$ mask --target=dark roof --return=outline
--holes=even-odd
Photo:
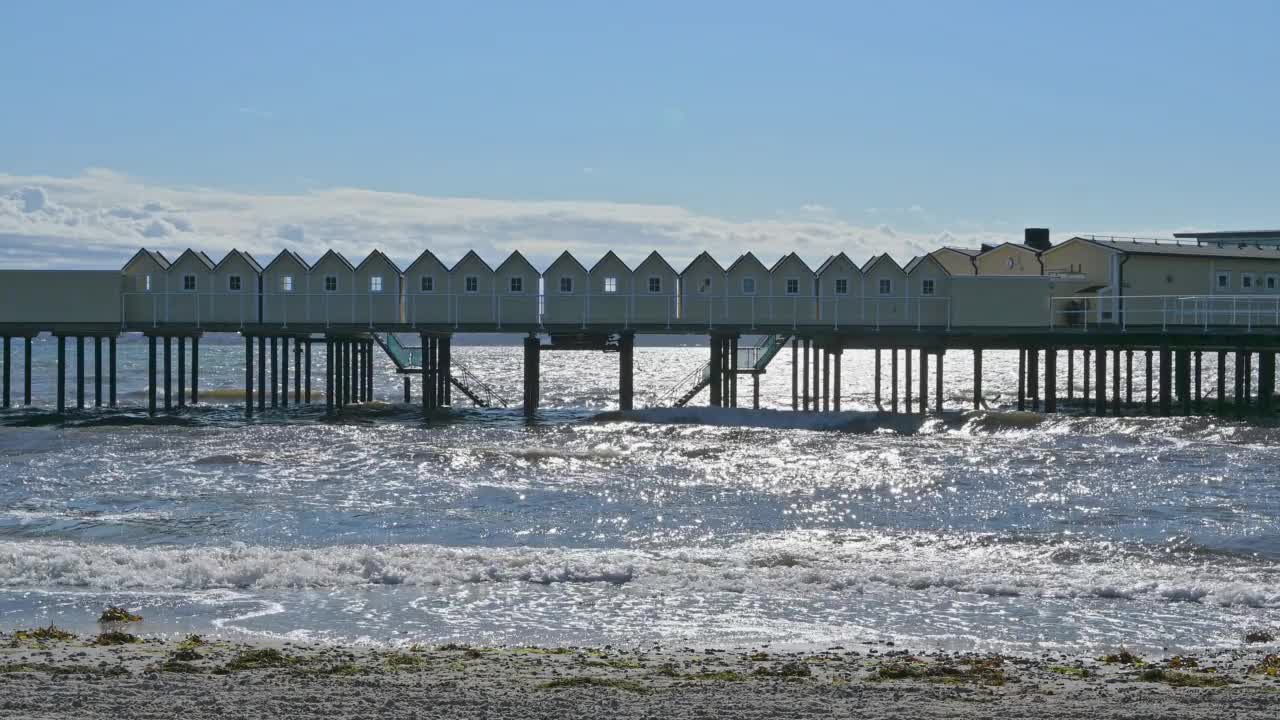
[[[887,259],[894,267],[902,271],[902,267],[887,253],[883,253],[873,257],[861,268],[861,272],[865,274],[883,259]]]
[[[752,252],[748,251],[737,258],[726,270],[726,272],[731,272],[740,264],[745,262],[752,261],[762,268],[764,268],[763,263],[760,262]]]
[[[473,257],[480,262],[487,272],[493,273],[493,269],[489,265],[480,255],[473,250],[468,250],[449,270],[450,273],[455,272],[460,265],[469,258]]]
[[[406,271],[414,267],[424,260],[428,258],[447,271],[449,270],[438,257],[428,249],[422,252],[419,256],[406,267]]]
[[[269,262],[264,270],[268,270],[281,260],[289,257],[299,264],[306,270],[310,271],[310,267],[306,262],[299,254],[292,250],[286,249],[281,251],[278,255]]]
[[[593,273],[607,260],[611,258],[621,264],[630,272],[633,270],[611,250],[608,251],[590,268],[589,273]]]
[[[792,258],[800,262],[801,265],[808,271],[813,272],[809,265],[794,251],[783,256],[776,261],[773,266],[768,269],[770,273],[776,272],[778,268],[782,266],[786,261]]]
[[[342,254],[334,250],[329,249],[320,257],[312,267],[318,266],[329,256],[334,256],[344,265],[349,269],[354,272],[355,268]]]
[[[515,250],[505,259],[498,265],[497,270],[501,270],[509,264],[513,262],[523,263],[523,264],[536,273],[538,273],[537,269],[526,259],[520,251]]]
[[[1085,239],[1089,242],[1130,255],[1151,255],[1197,257],[1242,258],[1280,260],[1280,246],[1271,245],[1262,247],[1251,245],[1240,247],[1240,243],[1202,244],[1183,244]]]
[[[659,252],[655,250],[650,253],[641,263],[636,266],[635,270],[639,271],[639,268],[647,263],[651,260],[655,259],[664,266],[667,270],[673,274],[678,274],[670,264]]]
[[[566,258],[580,269],[584,274],[588,272],[584,265],[573,256],[571,252],[565,250],[547,267],[548,271],[552,267]]]
[[[159,251],[154,251],[143,248],[137,252],[127,261],[123,267],[126,268],[136,260],[141,255],[149,258],[163,269],[168,270],[171,264]]]
[[[842,259],[856,270],[859,270],[856,264],[842,251],[826,259],[819,267],[816,272],[817,275],[821,275],[832,265],[838,260]]]
[[[223,259],[219,261],[215,267],[216,269],[221,267],[234,257],[238,257],[244,260],[256,273],[261,274],[263,269],[253,256],[246,252],[238,250],[233,248],[225,255]]]
[[[965,255],[969,257],[974,257],[984,252],[979,248],[966,248],[954,246],[945,246],[934,252],[944,251],[942,250],[950,251]]]
[[[184,256],[190,255],[194,257],[211,272],[214,269],[215,265],[203,252],[197,252],[192,249],[188,248],[174,261],[175,263],[181,260]]]
[[[1194,232],[1174,233],[1174,238],[1193,238],[1203,240],[1236,240],[1259,239],[1280,239],[1280,230],[1254,230],[1252,231],[1228,231]]]
[[[397,264],[393,261],[384,253],[380,249],[375,249],[355,268],[358,270],[362,268],[372,260],[380,258],[390,265],[398,274],[402,274],[402,271]]]
[[[698,261],[705,257],[707,259],[717,268],[724,272],[724,268],[706,251],[702,251],[692,260],[689,263],[684,270],[679,273],[682,276],[688,272]]]

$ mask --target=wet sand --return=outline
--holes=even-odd
[[[830,648],[822,651],[782,652],[767,647],[730,649],[660,648],[492,648],[459,646],[343,647],[201,638],[43,637],[0,633],[0,716],[11,718],[257,718],[261,717],[514,718],[614,717],[629,718],[823,718],[833,716],[877,718],[1211,718],[1272,718],[1280,711],[1280,658],[1271,646],[1190,657],[1147,659],[1128,657],[1071,658],[1054,654],[1033,658],[909,651],[880,644]]]

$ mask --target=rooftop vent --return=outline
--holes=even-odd
[[[1048,228],[1026,228],[1024,231],[1024,245],[1038,251],[1048,250],[1051,246],[1050,236]]]

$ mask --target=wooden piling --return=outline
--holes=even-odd
[[[935,412],[941,416],[944,410],[943,396],[944,390],[944,350],[939,349],[936,355],[935,370]]]
[[[1098,416],[1105,416],[1107,409],[1106,377],[1107,361],[1105,348],[1098,346],[1094,353],[1095,381],[1095,411]]]
[[[172,410],[172,337],[167,335],[163,339],[164,402],[164,408],[167,413]]]
[[[834,405],[834,409],[837,413],[841,411],[841,401],[842,389],[841,384],[843,348],[838,346],[834,352],[834,395],[833,399]]]
[[[199,345],[200,335],[194,335],[191,339],[191,387],[190,400],[192,405],[198,404],[199,370]]]
[[[1046,347],[1045,352],[1045,377],[1044,384],[1045,398],[1044,409],[1046,413],[1057,413],[1057,349],[1053,347]]]
[[[799,379],[798,375],[799,367],[799,360],[798,356],[800,339],[794,336],[791,341],[791,406],[793,411],[799,410]]]
[[[3,336],[3,379],[2,406],[6,409],[10,408],[11,404],[10,390],[11,376],[10,358],[11,352],[11,341],[10,336]]]
[[[803,338],[802,357],[803,362],[802,369],[801,402],[801,407],[803,412],[808,412],[810,409],[809,391],[810,373],[809,369],[810,357],[810,338]]]
[[[924,416],[928,410],[929,384],[929,362],[926,348],[921,347],[919,353],[920,364],[919,371],[920,392],[919,403],[919,413]]]
[[[451,393],[452,389],[451,372],[451,335],[446,334],[440,337],[439,358],[439,372],[441,379],[441,386],[443,399],[442,404],[446,406],[451,406]]]
[[[973,410],[980,410],[982,407],[983,393],[983,350],[980,348],[974,348],[973,353]]]
[[[77,361],[76,374],[76,405],[77,409],[83,409],[85,405],[85,340],[84,336],[76,336]]]
[[[1133,361],[1134,351],[1131,349],[1126,349],[1126,404],[1131,411],[1133,407]]]
[[[248,335],[244,335],[245,347],[245,384],[244,391],[246,417],[251,417],[253,413],[254,347],[253,337]]]
[[[538,404],[538,393],[537,382],[539,369],[541,340],[535,335],[530,335],[524,339],[524,389],[523,410],[525,417],[532,418],[535,414]],[[719,395],[719,387],[716,382],[719,378],[713,376],[713,385],[717,390],[716,395]],[[717,342],[718,338],[712,337],[712,347],[721,349]],[[720,359],[717,354],[715,358],[716,362]],[[713,375],[719,375],[718,370]],[[713,349],[713,356],[717,353]]]
[[[1031,409],[1038,412],[1040,409],[1040,394],[1039,383],[1040,385],[1039,359],[1040,355],[1039,348],[1033,347],[1027,349],[1027,354],[1028,392],[1030,399]]]
[[[1082,372],[1083,390],[1082,395],[1085,411],[1087,412],[1090,404],[1091,390],[1091,351],[1086,348],[1082,350]]]
[[[908,347],[904,349],[904,396],[905,412],[908,416],[913,413],[913,400],[912,349]]]
[[[1074,349],[1068,347],[1067,354],[1067,373],[1066,382],[1067,398],[1069,402],[1074,399]]]
[[[1153,408],[1153,351],[1148,348],[1145,352],[1145,374],[1146,378],[1145,389],[1145,411],[1147,415],[1152,414]]]
[[[709,339],[710,350],[709,366],[710,370],[709,387],[709,406],[714,407],[722,407],[723,376],[723,360],[722,356],[723,346],[720,336],[712,334]],[[807,373],[806,371],[805,398],[806,411],[808,402],[807,383]],[[807,363],[808,355],[808,341],[805,340],[805,358]],[[526,348],[526,358],[528,352]]]
[[[30,406],[32,403],[32,348],[33,338],[29,336],[24,338],[24,397],[23,402],[24,406]],[[113,361],[112,405],[114,406],[114,359]],[[114,337],[112,341],[113,359],[114,357]]]
[[[186,407],[186,367],[185,363],[186,341],[185,336],[178,336],[177,359],[177,404],[180,409]]]
[[[304,346],[304,370],[305,376],[304,391],[305,401],[308,405],[312,403],[312,390],[311,385],[312,377],[312,342],[309,337]]]
[[[266,348],[266,337],[258,337],[258,346],[257,389],[257,407],[260,412],[266,410],[266,373],[267,369]]]
[[[1177,352],[1178,357],[1176,363],[1178,392],[1180,407],[1180,413],[1185,416],[1191,415],[1192,402],[1191,389],[1191,373],[1190,350],[1180,348]]]
[[[1203,413],[1202,374],[1202,350],[1196,350],[1194,354],[1194,395],[1195,411],[1198,415]]]
[[[1159,411],[1162,416],[1172,415],[1170,378],[1172,367],[1172,354],[1169,346],[1161,346],[1160,351],[1159,386]]]
[[[155,415],[157,408],[156,396],[157,374],[156,347],[156,336],[150,334],[147,338],[148,342],[148,414]]]
[[[280,384],[281,406],[287,408],[289,405],[289,374],[290,362],[289,339],[287,335],[280,338],[281,346],[281,369]]]
[[[101,407],[103,399],[102,386],[102,370],[103,366],[102,341],[102,336],[94,336],[94,401],[95,407]]]
[[[882,410],[881,367],[882,363],[881,352],[881,348],[874,348],[874,404],[878,410]]]
[[[829,412],[831,408],[830,397],[831,392],[830,371],[831,351],[824,345],[821,352],[822,360],[822,412]]]
[[[1018,364],[1017,409],[1023,412],[1026,408],[1026,350],[1022,348],[1018,348]]]
[[[739,364],[739,354],[738,350],[739,340],[738,336],[735,334],[728,339],[728,358],[729,372],[727,377],[728,395],[729,400],[728,406],[732,408],[737,408],[737,384]]]
[[[1119,348],[1113,348],[1112,355],[1111,371],[1112,385],[1112,413],[1117,416],[1122,415],[1121,373],[1120,352]]]
[[[891,412],[895,414],[898,413],[898,353],[897,348],[890,348],[891,360]]]
[[[621,334],[619,338],[619,406],[622,411],[629,411],[633,409],[634,399],[634,351],[635,337],[634,333],[627,332]]]
[[[1243,415],[1245,388],[1244,377],[1245,369],[1244,352],[1240,350],[1236,350],[1233,366],[1234,374],[1234,388],[1235,413],[1238,418]]]
[[[335,408],[335,378],[334,374],[335,362],[335,343],[333,338],[326,336],[325,341],[326,348],[325,359],[325,388],[326,416],[332,416]]]

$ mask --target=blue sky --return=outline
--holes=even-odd
[[[253,206],[263,198],[313,198],[319,192],[345,187],[422,198],[484,199],[538,208],[544,202],[679,210],[726,223],[826,223],[844,233],[879,233],[867,247],[910,237],[910,250],[939,239],[969,241],[1049,225],[1055,232],[1157,233],[1186,228],[1277,227],[1274,172],[1280,164],[1280,4],[1274,2],[18,3],[5,9],[0,46],[8,91],[0,121],[0,195],[34,187],[46,194],[41,209],[83,211],[183,191],[184,208],[208,219],[196,226],[189,219],[150,239],[176,238],[184,222],[210,243],[247,221],[212,218],[208,204]],[[310,225],[317,240],[329,237],[335,218],[282,209],[252,226]],[[483,213],[451,229],[502,249],[525,236],[487,234]],[[0,242],[28,243],[50,231],[27,216],[28,225],[0,221]],[[582,231],[601,219],[585,211]]]

